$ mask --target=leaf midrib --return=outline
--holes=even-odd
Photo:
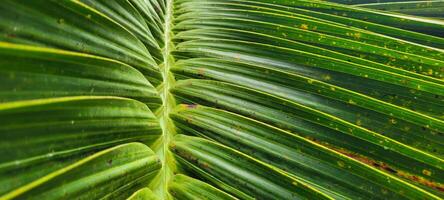
[[[159,116],[160,124],[162,128],[162,148],[160,157],[162,164],[160,185],[159,185],[161,193],[162,194],[161,199],[168,199],[167,191],[168,191],[167,184],[171,178],[170,175],[172,174],[168,166],[167,160],[169,143],[171,138],[171,134],[168,130],[169,122],[169,114],[174,106],[174,102],[169,101],[171,82],[175,80],[170,72],[171,63],[170,54],[171,50],[170,48],[172,44],[170,36],[171,32],[172,21],[171,19],[173,14],[172,4],[172,0],[167,0],[165,20],[164,29],[164,47],[162,51],[163,59],[162,78],[163,78],[161,90],[162,104],[162,111]]]

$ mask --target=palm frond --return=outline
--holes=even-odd
[[[306,199],[444,199],[444,25],[439,12],[441,1],[380,1],[238,0],[82,0],[61,1],[34,0],[30,1],[4,0],[0,7],[0,199]]]

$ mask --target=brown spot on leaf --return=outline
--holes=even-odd
[[[432,175],[432,172],[428,170],[424,169],[423,171],[422,169],[422,173],[425,175],[430,176]]]
[[[327,147],[337,152],[347,156],[360,162],[374,167],[381,170],[385,171],[398,176],[415,182],[434,189],[444,192],[444,184],[432,181],[420,176],[411,174],[407,172],[396,169],[383,162],[374,160],[362,155],[340,148],[331,145],[324,142],[320,142],[313,138],[307,138],[319,144]],[[424,169],[421,173],[427,176],[431,176],[432,172],[428,170]]]
[[[14,34],[6,34],[6,37],[11,38],[15,38],[18,37]]]
[[[186,108],[191,109],[197,108],[197,104],[186,104]]]

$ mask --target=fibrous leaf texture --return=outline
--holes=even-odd
[[[225,199],[443,199],[444,193],[444,0],[418,1],[335,0],[327,1],[297,0],[4,0],[0,4],[0,199],[129,199],[133,200],[206,199],[212,200]]]

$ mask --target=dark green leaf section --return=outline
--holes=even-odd
[[[128,65],[114,60],[73,52],[54,49],[7,43],[0,43],[0,54],[1,58],[0,63],[0,101],[5,102],[18,100],[33,99],[67,96],[89,95],[98,96],[121,96],[136,99],[145,103],[153,109],[160,107],[161,101],[156,90],[145,78],[140,72]]]
[[[34,1],[27,1],[5,0],[0,6],[0,28],[2,32],[0,36],[1,41],[39,46],[44,46],[102,56],[121,61],[135,67],[151,81],[157,83],[161,78],[157,65],[153,57],[149,51],[151,47],[145,47],[144,43],[139,40],[137,36],[141,37],[141,33],[133,33],[134,29],[142,31],[143,27],[136,27],[137,23],[132,25],[133,20],[124,18],[128,11],[121,11],[124,13],[119,13],[119,11],[111,11],[108,14],[120,15],[120,20],[114,19],[79,1],[38,0]],[[144,35],[142,41],[150,44],[155,40],[148,35]],[[117,8],[130,7],[128,3],[124,4],[122,1],[118,1],[122,4],[115,3]],[[124,22],[124,25],[118,24]]]
[[[247,155],[230,148],[214,142],[200,138],[181,135],[177,135],[171,146],[172,151],[178,156],[178,161],[190,168],[192,170],[211,182],[215,183],[221,181],[221,187],[230,193],[237,196],[241,192],[254,196],[257,199],[309,199],[313,198],[320,199],[330,199],[329,197],[308,186],[297,179],[287,175],[267,164],[257,160]],[[241,196],[240,198],[246,198]]]
[[[366,97],[359,98],[356,94],[336,86],[301,77],[296,75],[240,63],[227,62],[211,59],[191,59],[186,62],[177,63],[175,71],[197,77],[207,77],[255,89],[283,99],[278,101],[292,101],[297,108],[311,113],[313,109],[318,111],[317,117],[313,117],[313,121],[320,116],[338,117],[346,121],[348,127],[361,126],[371,131],[381,133],[386,136],[439,156],[443,155],[444,150],[441,142],[443,138],[442,132],[442,121],[380,101]],[[212,95],[223,94],[251,102],[257,102],[267,107],[268,102],[262,102],[256,99],[258,94],[263,99],[267,99],[266,95],[246,90],[244,94],[237,93],[235,88],[230,89],[224,88],[224,84],[219,84],[215,82],[193,81],[186,81],[173,91],[213,102],[219,99]],[[418,107],[425,104],[433,102],[434,98],[430,96],[430,102],[417,102]],[[432,109],[441,109],[438,101]],[[324,126],[335,128],[327,124],[332,123],[327,120]],[[432,119],[438,124],[432,129]],[[298,112],[291,114],[306,118]],[[244,109],[233,105],[229,106],[233,108]],[[204,90],[209,90],[215,93],[209,93]],[[286,103],[281,106],[291,106]],[[262,110],[255,110],[255,112],[262,112]],[[387,88],[381,87],[380,91]],[[228,92],[219,93],[224,90]],[[280,110],[283,108],[275,107]]]
[[[156,176],[161,167],[160,159],[148,147],[160,138],[162,131],[157,118],[152,112],[159,108],[162,102],[156,87],[162,82],[159,64],[163,61],[162,50],[163,46],[165,5],[164,1],[125,0],[109,1],[68,0],[64,1],[50,0],[25,1],[7,0],[0,5],[0,183],[0,199],[126,199],[139,189],[147,187]],[[150,196],[150,192],[142,190],[132,196],[138,196],[143,199]]]
[[[444,96],[443,75],[444,41],[440,34],[443,30],[441,22],[396,14],[388,14],[372,10],[318,1],[285,1],[193,0],[177,0],[175,4],[175,63],[171,69],[178,80],[172,90],[178,103],[187,103],[171,115],[179,132],[205,138],[230,149],[235,149],[250,156],[259,163],[265,163],[312,188],[319,194],[336,199],[365,199],[370,196],[377,199],[438,199],[443,196],[444,153]],[[204,169],[206,161],[193,157],[187,158],[188,154],[175,151],[178,161],[186,166],[201,179],[208,180],[211,184],[240,198],[262,198],[257,194],[244,191],[231,180]],[[200,106],[216,107],[220,110]],[[371,19],[362,19],[368,15]]]
[[[444,34],[444,22],[440,20],[433,20],[435,19],[417,17],[392,13],[388,13],[380,12],[370,9],[361,8],[348,6],[344,5],[321,1],[314,2],[309,0],[300,0],[296,1],[288,0],[282,0],[277,4],[311,10],[340,16],[344,16],[349,18],[361,20],[384,25],[394,27],[400,28],[417,32],[423,33],[440,37]],[[273,0],[259,0],[260,2],[273,3]]]
[[[64,98],[43,99],[24,101],[18,101],[0,104],[0,131],[2,139],[0,143],[0,170],[1,182],[0,194],[15,193],[33,182],[37,182],[47,175],[58,170],[62,170],[73,163],[98,150],[129,142],[142,142],[148,145],[160,136],[161,131],[156,119],[147,106],[134,100],[114,97],[62,97]],[[56,185],[51,184],[46,186],[48,190]],[[95,174],[95,169],[90,169],[88,173]],[[129,160],[122,160],[122,165]],[[65,186],[66,191],[72,186]],[[139,157],[135,157],[133,161],[137,161]],[[78,175],[74,173],[72,178]],[[127,171],[128,175],[133,172]]]
[[[140,143],[128,143],[104,150],[79,160],[78,161],[52,172],[13,191],[1,197],[5,199],[17,198],[24,199],[94,199],[105,198],[110,199],[121,198],[125,198],[131,195],[137,188],[133,187],[142,184],[146,184],[149,179],[156,174],[160,167],[160,162],[154,152],[145,145]]]
[[[238,199],[206,183],[196,179],[187,176],[182,174],[178,174],[174,176],[172,181],[169,185],[169,192],[175,199],[192,200],[198,199],[207,200],[233,200]]]
[[[345,4],[351,5],[358,4],[363,4],[378,3],[382,3],[397,2],[401,2],[406,0],[328,0],[328,2],[331,2]]]
[[[356,6],[365,8],[378,9],[378,10],[394,12],[412,15],[429,17],[444,18],[444,1],[440,0],[428,0],[426,1],[410,1],[388,2],[383,2],[362,4],[362,3],[356,5]]]
[[[383,43],[385,48],[392,48],[407,52],[411,51],[409,47],[418,46],[409,42],[415,42],[433,47],[444,48],[444,38],[421,33],[382,24],[352,18],[345,16],[315,11],[305,8],[299,8],[296,6],[287,6],[288,1],[281,1],[272,3],[267,0],[256,1],[240,0],[207,0],[203,1],[189,0],[181,0],[177,7],[178,9],[177,14],[184,14],[183,17],[178,17],[178,21],[185,17],[191,17],[190,14],[186,15],[186,13],[193,13],[196,15],[209,17],[207,10],[215,11],[219,15],[223,14],[223,18],[231,18],[241,16],[248,19],[256,19],[256,21],[267,21],[285,23],[285,25],[296,28],[301,28],[315,32],[325,33],[329,33],[337,37],[355,39],[372,44]],[[280,15],[282,19],[283,14],[293,20],[283,20],[276,21]],[[275,29],[275,33],[281,34],[280,28],[284,28],[286,26],[281,26]],[[256,17],[259,15],[272,17],[272,19]],[[305,1],[294,1],[293,4],[300,4]],[[416,48],[416,50],[423,51],[429,51],[423,46],[422,50]],[[239,12],[241,10],[249,11],[243,14]],[[316,4],[322,4],[322,2],[315,2],[312,6]],[[227,23],[222,23],[223,25],[227,25]],[[196,22],[198,19],[193,18]],[[290,23],[294,20],[295,23]]]
[[[203,28],[203,25],[210,27],[228,27],[239,30],[247,30],[264,33],[281,37],[285,36],[290,39],[325,46],[332,46],[329,48],[342,49],[346,49],[346,52],[354,52],[357,54],[377,54],[380,58],[376,57],[375,60],[382,60],[383,56],[396,59],[408,55],[415,57],[416,53],[424,56],[442,58],[443,54],[435,49],[429,49],[394,38],[380,35],[361,29],[349,27],[323,20],[314,19],[309,16],[299,15],[276,9],[264,8],[250,5],[230,3],[219,3],[215,4],[204,4],[197,7],[195,3],[187,3],[180,7],[179,13],[183,13],[177,19],[178,23],[175,29],[198,27]],[[206,21],[197,20],[196,16],[210,20]],[[229,23],[232,21],[242,21],[242,23]],[[414,63],[407,62],[409,65]]]
[[[172,117],[179,124],[175,125],[184,132],[219,142],[281,169],[291,176],[295,176],[300,181],[336,199],[366,199],[369,195],[376,199],[397,199],[406,198],[419,199],[438,198],[417,189],[413,186],[389,175],[378,171],[367,166],[301,137],[250,119],[221,110],[201,106],[193,107],[183,105],[176,110]]]
[[[143,42],[148,51],[159,64],[163,59],[160,48],[163,43],[159,43],[155,38],[159,38],[159,35],[163,35],[162,31],[156,26],[149,27],[147,23],[152,23],[157,22],[152,17],[148,17],[146,22],[143,17],[143,15],[139,12],[144,12],[145,16],[152,16],[153,14],[157,14],[155,10],[153,10],[152,3],[149,3],[137,0],[133,1],[121,0],[112,1],[102,0],[83,0],[79,1],[82,2],[104,14],[108,17],[114,20],[125,28]],[[154,32],[154,35],[151,31],[152,28]],[[155,34],[158,37],[154,37]]]
[[[360,123],[349,123],[341,119],[318,110],[309,108],[300,104],[268,94],[220,82],[199,80],[179,81],[178,86],[172,91],[187,103],[215,106],[251,117],[318,142],[357,153],[368,157],[372,160],[379,161],[389,164],[392,168],[391,173],[400,174],[405,172],[441,183],[443,179],[442,159],[437,155],[430,154],[437,149],[442,149],[442,144],[433,141],[423,140],[423,133],[416,136],[411,132],[400,134],[391,133],[388,131],[400,131],[397,126],[404,123],[400,121],[391,128],[377,124],[374,120],[379,118],[374,114],[359,117]],[[424,146],[434,146],[430,153],[424,152]],[[387,131],[388,132],[376,132],[375,129]],[[424,145],[415,145],[422,140]],[[372,126],[372,128],[364,128],[363,125]],[[416,129],[421,130],[420,126]]]
[[[403,2],[407,9],[398,9],[402,3],[368,4],[376,1],[332,0],[339,3],[364,5],[353,6],[322,1],[300,0],[63,0],[36,0],[32,1],[4,0],[0,7],[0,199],[291,199],[437,199],[444,197],[444,78],[444,22],[436,19],[411,16],[394,13],[399,12],[430,16],[439,9],[442,2]],[[186,104],[173,109],[176,102]],[[395,11],[384,12],[369,7]]]
[[[312,30],[305,30],[297,25],[297,27],[291,27],[283,24],[297,23],[300,18],[284,21],[285,20],[275,21],[276,14],[258,12],[256,7],[250,7],[239,4],[234,4],[244,10],[235,11],[239,14],[225,14],[231,12],[224,9],[229,5],[221,4],[212,5],[205,9],[195,8],[195,2],[187,2],[179,6],[184,14],[177,17],[179,23],[174,27],[181,32],[174,37],[179,43],[176,53],[176,57],[214,57],[229,60],[240,61],[301,75],[343,87],[352,90],[362,92],[369,96],[438,117],[442,117],[444,110],[441,105],[443,101],[443,81],[434,77],[443,77],[441,61],[443,55],[442,50],[431,49],[435,54],[429,52],[415,58],[408,56],[419,54],[428,48],[418,45],[401,49],[395,46],[391,49],[384,48],[387,44],[400,42],[397,46],[405,42],[399,41],[384,37],[379,34],[363,32],[380,40],[377,46],[368,44],[360,38],[353,40],[348,39],[342,44],[336,36],[326,43],[321,42],[332,36],[328,34],[320,34]],[[353,51],[367,52],[381,59],[377,62],[371,59],[333,50],[339,47],[355,49]],[[414,106],[424,94],[434,108],[427,108],[428,105]],[[428,70],[422,62],[425,55],[438,56],[430,60]],[[337,30],[330,24],[324,23],[324,26],[330,26],[327,30]],[[328,45],[334,49],[320,48],[319,45]],[[407,66],[405,64],[412,65],[412,69],[398,69]],[[395,53],[402,62],[394,64],[398,59],[394,58]],[[351,34],[351,32],[343,32],[344,37]],[[202,14],[201,21],[194,17]],[[349,31],[357,31],[349,28],[343,28]],[[288,12],[286,18],[293,17]],[[210,12],[213,17],[207,17]],[[384,57],[391,58],[386,61]],[[241,14],[245,12],[251,12],[247,14]],[[357,82],[361,84],[353,84]]]
[[[382,87],[393,84],[399,87],[408,86],[404,89],[404,96],[408,99],[413,99],[413,101],[398,99],[397,93],[389,93],[392,97],[394,103],[400,106],[407,107],[418,98],[414,96],[418,90],[421,95],[423,94],[428,96],[438,108],[436,109],[418,108],[421,109],[428,109],[423,111],[424,114],[432,114],[438,117],[442,117],[444,110],[439,104],[443,103],[442,84],[435,84],[421,80],[410,78],[392,73],[387,73],[377,70],[365,67],[365,69],[359,67],[352,63],[347,63],[343,61],[325,59],[317,55],[312,54],[318,58],[302,55],[290,49],[286,49],[254,43],[249,43],[236,40],[227,40],[222,43],[214,43],[218,40],[196,40],[186,44],[181,43],[188,46],[179,46],[180,50],[193,57],[210,57],[262,66],[266,68],[273,69],[299,75],[307,79],[311,79],[315,84],[321,82],[334,84],[336,83],[344,89],[358,92],[371,85],[379,82]],[[388,98],[386,90],[382,95],[376,91],[367,91],[373,89],[369,89],[365,92],[370,96],[384,100]],[[369,86],[356,85],[358,80],[367,81]],[[346,78],[354,82],[343,81]],[[305,66],[297,63],[307,63]],[[348,101],[344,95],[343,101]],[[310,66],[319,66],[319,69]],[[413,84],[410,88],[407,84]],[[245,48],[246,45],[251,48]],[[366,84],[366,82],[361,83]]]
[[[401,13],[410,15],[428,17],[433,18],[444,19],[444,0],[421,0],[417,1],[395,0],[356,0],[327,0],[331,2],[352,5],[358,7],[374,9],[380,10],[386,12],[390,12]]]

